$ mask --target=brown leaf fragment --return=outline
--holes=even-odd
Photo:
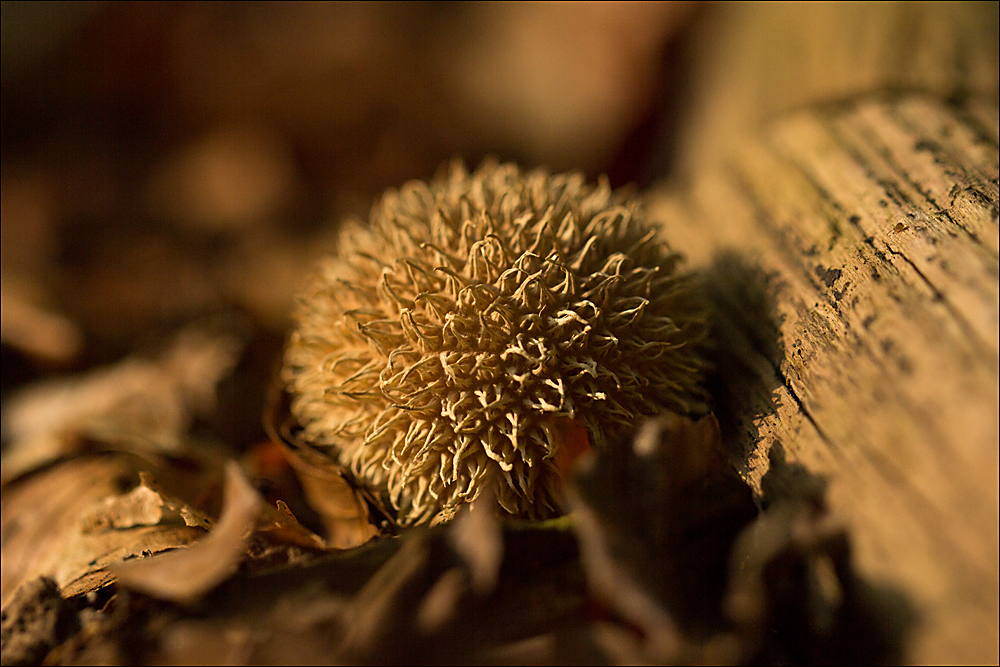
[[[203,513],[176,499],[164,495],[158,488],[152,476],[143,470],[140,474],[141,484],[125,495],[108,497],[90,514],[84,518],[81,530],[85,533],[93,533],[116,529],[125,529],[137,526],[150,526],[181,523],[190,527],[197,527],[207,530],[211,528],[213,521]]]
[[[300,524],[298,520],[284,501],[278,500],[275,507],[265,506],[259,519],[255,534],[264,537],[273,544],[277,544],[302,547],[310,549],[325,550],[329,548],[325,540]]]
[[[129,528],[139,525],[147,526],[159,524],[163,516],[163,501],[157,493],[145,485],[140,485],[127,495],[108,497],[100,505],[95,512],[85,518],[81,527],[82,532],[87,533],[101,532],[107,530]]]
[[[219,522],[207,537],[188,549],[146,559],[123,562],[111,566],[120,585],[144,592],[157,598],[189,605],[234,573],[245,556],[247,543],[261,509],[261,499],[248,482],[236,462],[229,462],[226,467],[226,486],[223,510]]]
[[[3,608],[0,630],[0,661],[4,665],[37,664],[55,647],[78,628],[77,616],[69,604],[60,596],[58,584],[50,578],[41,577],[25,584],[18,588],[9,604]]]
[[[395,526],[394,520],[383,508],[378,498],[348,481],[349,473],[336,461],[299,440],[297,436],[298,425],[289,409],[290,396],[276,379],[270,386],[265,404],[263,424],[272,442],[280,447],[282,462],[293,470],[307,505],[315,512],[324,530],[327,548],[350,549],[368,542],[380,534],[391,534]],[[256,468],[274,468],[274,463],[258,460]]]

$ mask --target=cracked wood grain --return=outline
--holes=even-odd
[[[998,369],[1000,365],[997,107],[977,100],[958,107],[935,97],[914,94],[864,97],[787,114],[770,124],[757,139],[743,143],[724,166],[701,172],[684,192],[661,192],[651,205],[668,226],[671,243],[705,272],[720,310],[721,343],[749,370],[750,381],[730,390],[742,393],[734,435],[744,476],[757,487],[776,443],[788,459],[828,478],[830,506],[850,527],[861,572],[899,588],[913,603],[921,619],[909,645],[909,659],[916,662],[998,661]],[[738,282],[762,276],[769,308],[746,302]],[[738,256],[751,273],[718,275],[723,257]]]

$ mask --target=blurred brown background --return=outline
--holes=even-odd
[[[116,358],[156,328],[167,328],[207,312],[235,306],[272,331],[281,332],[298,280],[327,241],[335,221],[346,214],[365,214],[377,192],[411,178],[426,178],[454,155],[474,166],[487,154],[559,170],[578,168],[593,176],[607,171],[615,185],[636,181],[646,185],[666,169],[680,38],[696,13],[690,3],[588,4],[333,3],[3,3],[2,187],[3,191],[4,387],[20,382],[46,364],[76,368]]]
[[[474,167],[486,154],[554,170],[581,169],[591,177],[607,172],[612,184],[645,187],[669,175],[682,177],[725,154],[735,139],[761,119],[803,104],[881,89],[922,88],[949,96],[996,92],[996,3],[775,5],[668,3],[2,3],[2,192],[3,388],[52,370],[76,370],[118,358],[146,340],[206,313],[234,308],[279,338],[303,273],[328,246],[337,221],[346,214],[366,215],[375,195],[410,178],[426,178],[455,155]]]

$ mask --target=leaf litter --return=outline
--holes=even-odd
[[[238,363],[241,346],[233,327],[184,329],[153,361],[132,359],[58,385],[30,388],[5,405],[3,528],[4,663],[364,663],[723,663],[823,662],[832,654],[844,662],[898,662],[906,626],[887,622],[902,615],[886,611],[887,594],[859,579],[850,563],[850,537],[825,510],[822,482],[783,464],[777,449],[758,498],[731,467],[713,414],[696,420],[671,414],[647,421],[623,441],[584,453],[570,468],[564,486],[570,514],[543,522],[501,520],[484,500],[462,509],[450,524],[399,531],[387,513],[337,466],[301,444],[283,424],[239,459],[196,432],[197,414],[213,409],[215,387]],[[7,455],[17,464],[8,476]]]

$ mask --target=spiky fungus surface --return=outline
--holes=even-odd
[[[558,451],[567,417],[583,425],[595,446],[603,446],[612,433],[663,409],[687,414],[704,411],[703,364],[695,348],[704,331],[704,313],[688,278],[675,272],[680,258],[656,240],[656,230],[645,222],[639,200],[610,190],[606,180],[590,186],[580,174],[521,173],[515,165],[486,162],[471,175],[459,164],[429,183],[413,182],[387,192],[373,208],[369,226],[351,224],[341,235],[338,256],[326,258],[298,303],[295,328],[286,351],[283,374],[303,440],[323,449],[393,504],[401,525],[444,521],[488,487],[506,512],[533,519],[560,514]]]

